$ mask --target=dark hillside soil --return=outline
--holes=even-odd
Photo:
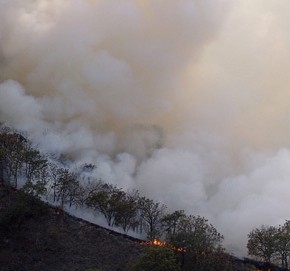
[[[128,270],[128,264],[133,263],[141,252],[141,246],[132,240],[114,234],[110,231],[97,226],[75,218],[65,213],[58,214],[56,210],[35,199],[25,196],[20,192],[1,187],[0,190],[0,271],[37,271],[85,270],[91,268],[99,268],[104,271],[123,270]]]
[[[129,271],[144,250],[144,246],[137,239],[108,230],[83,220],[74,217],[23,193],[4,186],[0,186],[0,271]],[[241,260],[229,255],[226,258],[230,259],[233,271],[264,270],[279,271],[286,270],[274,266],[248,259]],[[205,266],[205,270],[212,270]]]

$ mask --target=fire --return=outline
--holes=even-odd
[[[184,248],[178,248],[171,245],[164,241],[160,241],[160,240],[155,239],[152,241],[145,241],[141,242],[141,245],[147,245],[163,247],[167,247],[175,251],[180,252],[186,252],[186,249]]]
[[[152,240],[154,241],[144,241],[140,243],[143,245],[147,245],[158,246],[163,247],[167,246],[167,243],[156,239]]]
[[[61,213],[58,209],[55,213],[57,214],[55,215],[61,215]]]
[[[152,241],[153,245],[158,246],[165,247],[166,246],[166,242],[163,242],[156,239],[154,239],[153,243]]]
[[[53,211],[53,212],[56,216],[60,216],[63,215],[63,211],[59,209],[56,208],[56,209],[51,210]]]

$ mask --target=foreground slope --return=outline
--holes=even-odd
[[[83,220],[76,218],[57,209],[51,207],[33,197],[27,195],[21,192],[4,186],[0,186],[0,271],[88,271],[93,268],[103,271],[125,271],[130,270],[144,251],[144,247],[135,239],[103,228]],[[251,260],[240,260],[229,255],[225,257],[231,262],[228,270],[241,271],[247,271],[259,269],[275,271],[280,271],[284,269]],[[191,270],[184,265],[183,270]],[[205,270],[215,270],[215,268],[208,269],[204,266]]]
[[[0,271],[17,270],[29,271],[40,270],[44,271],[67,270],[85,270],[91,268],[99,268],[104,271],[109,270],[128,270],[128,263],[132,263],[140,253],[140,245],[129,239],[114,235],[112,232],[91,224],[74,218],[64,213],[60,213],[35,199],[27,196],[18,191],[14,191],[6,188],[0,188]]]

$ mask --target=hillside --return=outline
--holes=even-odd
[[[35,199],[26,196],[17,191],[0,188],[0,210],[2,221],[0,221],[1,232],[0,237],[0,271],[6,271],[10,270],[19,271],[32,271],[40,270],[44,271],[69,270],[85,270],[91,268],[99,268],[104,271],[115,270],[127,270],[128,263],[133,262],[140,253],[140,245],[129,239],[123,238],[110,233],[112,232],[86,222],[76,219],[64,213],[58,214],[54,209],[49,207]],[[3,214],[7,209],[9,205],[10,214],[5,216],[7,221],[3,221]]]
[[[4,186],[0,186],[0,271],[36,271],[40,270],[45,271],[88,271],[94,268],[103,271],[125,271],[130,269],[144,251],[144,246],[140,244],[137,239],[114,232],[75,217],[49,206],[35,198],[27,195],[19,191]],[[268,270],[269,266],[262,263],[249,260],[240,260],[225,254],[222,259],[228,261],[228,270],[241,271],[246,271],[259,269]],[[271,266],[271,271],[280,271],[280,268]],[[185,265],[183,270],[192,270]],[[220,270],[213,267],[205,270]]]

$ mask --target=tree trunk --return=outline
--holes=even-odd
[[[4,184],[4,164],[1,158],[0,161],[0,186],[3,186]]]

